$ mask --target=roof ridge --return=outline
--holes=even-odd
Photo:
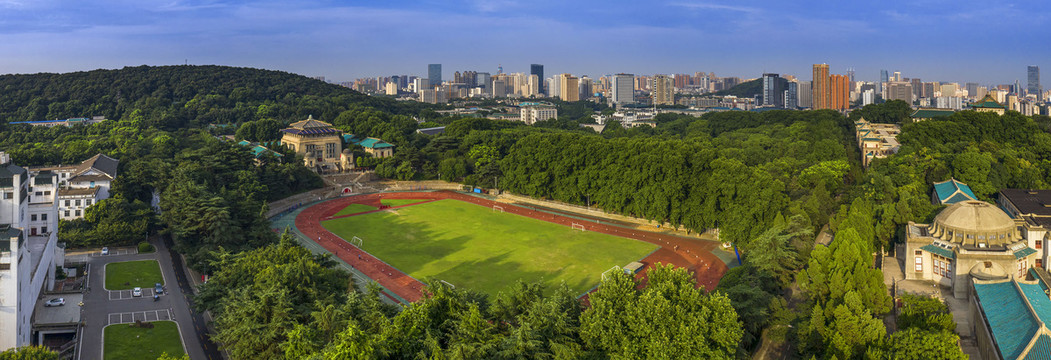
[[[1051,335],[1046,325],[1040,318],[1039,314],[1037,314],[1031,303],[1025,293],[1021,288],[1016,278],[1012,274],[1012,278],[1011,282],[1021,298],[1029,314],[1036,322],[1038,326],[1037,330],[1031,337],[1027,345],[1018,356],[1019,359],[1024,358],[1024,355],[1028,353],[1042,334]]]

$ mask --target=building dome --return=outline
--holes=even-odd
[[[962,201],[949,206],[935,217],[933,235],[943,240],[979,248],[1005,246],[1017,242],[1017,233],[1015,221],[996,206],[982,201]]]

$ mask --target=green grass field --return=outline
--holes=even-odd
[[[184,350],[176,324],[171,321],[155,321],[153,329],[136,328],[129,326],[132,324],[118,324],[107,326],[104,330],[104,359],[108,360],[125,359],[155,359],[166,353],[177,358],[183,356]]]
[[[105,268],[105,287],[109,290],[127,290],[135,287],[152,288],[155,283],[164,283],[157,260],[141,260],[139,261],[132,261],[112,263],[107,264]]]
[[[445,280],[460,288],[468,288],[494,295],[519,279],[526,281],[542,281],[550,290],[564,281],[575,293],[583,293],[599,283],[602,272],[616,265],[622,266],[642,258],[658,247],[648,243],[589,231],[585,232],[530,218],[494,211],[489,208],[455,200],[442,200],[393,210],[325,221],[323,227],[345,239],[357,236],[363,238],[363,249],[419,280]]]
[[[377,208],[372,206],[361,204],[351,204],[346,207],[338,212],[334,216],[340,216],[369,211],[376,210]]]
[[[381,199],[381,204],[392,207],[411,204],[427,201],[427,199]]]

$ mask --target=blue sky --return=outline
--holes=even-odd
[[[564,72],[594,76],[619,72],[643,74],[713,72],[718,76],[758,77],[762,72],[790,73],[807,80],[813,63],[829,63],[833,73],[844,73],[849,66],[855,68],[858,80],[877,80],[880,68],[929,81],[979,82],[983,84],[1025,82],[1025,65],[1037,65],[1051,72],[1051,47],[1046,40],[1051,20],[1051,1],[896,0],[884,1],[821,0],[809,1],[747,0],[730,1],[654,0],[647,1],[485,0],[292,1],[128,0],[98,1],[0,0],[0,73],[61,72],[140,65],[215,64],[276,69],[341,81],[380,75],[425,75],[427,63],[442,63],[445,79],[457,70],[495,71],[500,63],[506,72],[528,72],[529,63],[544,63],[546,75]]]

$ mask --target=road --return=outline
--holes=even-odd
[[[103,359],[103,330],[107,325],[142,320],[151,321],[172,319],[177,322],[184,346],[191,359],[199,359],[218,360],[222,359],[216,346],[208,339],[204,320],[191,310],[190,288],[178,257],[171,253],[166,245],[154,238],[155,253],[137,254],[133,250],[128,254],[102,256],[98,254],[71,256],[70,260],[82,259],[89,265],[88,289],[84,294],[84,305],[81,311],[81,318],[84,323],[83,334],[78,353],[80,359]],[[152,298],[152,289],[144,289],[143,297],[130,297],[130,291],[110,291],[105,288],[105,268],[108,263],[151,259],[159,261],[166,293],[155,302]],[[112,253],[120,252],[113,249]]]

